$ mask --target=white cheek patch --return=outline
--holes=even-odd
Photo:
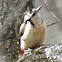
[[[24,22],[30,18],[29,16],[25,15],[24,18]]]

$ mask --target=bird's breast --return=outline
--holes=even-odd
[[[31,22],[27,22],[23,36],[20,38],[24,39],[25,44],[27,44],[27,47],[30,47],[34,45],[35,44],[41,44],[45,39],[46,31],[46,27],[45,23],[41,22],[43,23],[37,22],[33,23],[35,24],[35,27],[34,27],[29,23]]]

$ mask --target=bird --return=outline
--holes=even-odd
[[[25,52],[23,51],[26,50],[29,48],[32,48],[30,49],[35,48],[41,46],[42,43],[44,43],[42,42],[46,40],[46,32],[47,30],[45,21],[41,20],[39,13],[39,10],[43,7],[41,6],[37,7],[39,8],[35,8],[31,9],[25,14],[23,23],[21,24],[19,32],[19,35],[21,35],[20,38],[20,48],[19,55],[21,55]]]

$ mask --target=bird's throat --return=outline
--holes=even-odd
[[[33,21],[34,20],[29,19],[25,22],[27,23],[29,21],[34,28],[35,26],[35,25]]]

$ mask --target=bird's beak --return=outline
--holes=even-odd
[[[36,8],[36,14],[42,7],[43,6],[38,6],[40,7]]]

